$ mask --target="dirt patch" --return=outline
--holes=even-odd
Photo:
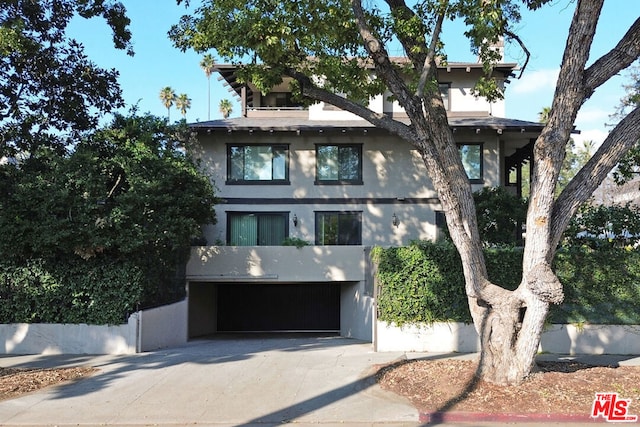
[[[91,375],[97,371],[97,368],[85,367],[77,367],[50,369],[30,369],[4,368],[0,367],[0,400],[10,399],[54,385],[69,381],[76,380]]]
[[[451,411],[502,414],[563,414],[590,415],[596,392],[617,392],[621,398],[630,399],[629,414],[640,414],[640,367],[596,367],[574,362],[539,362],[539,372],[534,373],[520,386],[499,386],[486,382],[473,380],[477,363],[472,361],[448,360],[429,361],[418,360],[402,362],[382,368],[378,374],[378,382],[383,388],[407,397],[420,412]]]

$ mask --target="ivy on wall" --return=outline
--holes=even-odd
[[[449,243],[415,242],[405,247],[383,248],[377,247],[372,250],[373,261],[377,264],[378,300],[379,319],[396,325],[452,321],[470,323],[471,319],[465,292],[461,261],[454,246]],[[640,251],[616,248],[603,248],[596,250],[586,247],[574,247],[559,251],[555,261],[555,270],[565,288],[565,302],[558,306],[552,306],[548,321],[555,323],[640,324]],[[489,279],[509,289],[516,289],[521,279],[522,249],[513,247],[485,249]]]

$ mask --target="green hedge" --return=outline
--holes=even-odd
[[[397,324],[445,321],[472,322],[465,293],[461,262],[456,249],[449,243],[416,242],[407,247],[391,248],[373,248],[374,261],[378,264],[378,280],[380,291],[378,301],[379,319]],[[640,252],[609,248],[596,251],[583,246],[559,251],[555,261],[555,270],[565,288],[565,302],[558,306],[552,306],[548,321],[557,323],[640,324]],[[486,249],[485,254],[490,280],[510,289],[516,289],[521,279],[522,250],[518,248]]]
[[[19,265],[6,262],[0,263],[0,323],[65,323],[118,324],[125,323],[129,315],[137,310],[145,285],[145,274],[133,263],[128,261],[106,262],[101,258],[93,259],[88,261],[77,259],[62,263],[42,260],[35,260]]]

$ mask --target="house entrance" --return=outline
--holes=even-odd
[[[323,283],[285,284],[241,283],[190,283],[189,296],[189,338],[221,332],[286,332],[291,331],[336,332],[340,331],[340,300],[341,288],[339,284]]]

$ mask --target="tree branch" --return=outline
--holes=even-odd
[[[391,62],[383,44],[371,31],[368,27],[365,15],[362,7],[361,0],[352,0],[351,2],[357,25],[359,31],[365,47],[370,56],[379,75],[383,77],[388,84],[390,90],[396,97],[400,103],[411,117],[409,110],[414,109],[421,110],[421,105],[418,99],[413,99],[412,95],[408,90],[405,82]]]
[[[439,14],[433,33],[427,56],[424,61],[424,63],[415,96],[422,97],[428,76],[432,73],[432,65],[435,64],[436,47],[441,31],[445,15],[445,11],[443,9]]]
[[[619,72],[629,66],[640,57],[640,18],[638,18],[614,48],[606,54],[601,57],[585,71],[585,88],[590,95],[595,89],[603,84]]]
[[[302,94],[309,98],[330,104],[336,107],[354,114],[366,120],[376,126],[382,128],[407,140],[414,140],[418,137],[412,127],[396,120],[386,115],[377,113],[366,107],[358,103],[349,100],[341,96],[319,87],[313,83],[309,77],[302,73],[290,70],[288,74],[297,80],[301,85]]]
[[[640,139],[640,106],[638,106],[621,121],[610,133],[596,152],[567,185],[558,198],[553,209],[551,237],[554,248],[560,241],[561,237],[571,218],[581,204],[587,200],[629,149]]]
[[[530,59],[530,52],[520,37],[516,34],[511,31],[505,29],[504,34],[508,37],[517,41],[521,48],[524,52],[526,56],[526,59],[520,70],[520,75],[516,78],[520,79],[522,76],[527,66]]]

